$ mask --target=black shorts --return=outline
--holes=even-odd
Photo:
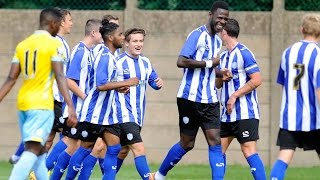
[[[280,146],[280,150],[286,149],[290,149],[295,150],[297,147],[305,150],[316,150],[319,155],[320,151],[320,130],[316,130],[308,132],[298,131],[289,131],[284,129],[280,129],[278,135],[277,141],[277,145]]]
[[[80,139],[80,135],[81,129],[82,128],[81,123],[78,122],[76,126],[77,127],[72,128],[74,127],[68,127],[67,125],[63,126],[62,135],[65,136],[66,136],[73,139]],[[67,119],[68,118],[64,118],[65,122]]]
[[[198,131],[199,127],[201,127],[203,131],[209,129],[220,129],[220,107],[218,102],[216,103],[204,104],[206,103],[201,103],[190,101],[186,99],[181,98],[177,98],[177,103],[179,115],[179,121],[180,133],[185,134],[191,136],[196,136],[196,135]]]
[[[54,116],[55,114],[54,123],[52,129],[53,131],[57,132],[61,132],[65,125],[64,124],[65,120],[62,116],[62,102],[59,102],[55,100],[54,103]]]
[[[129,145],[137,143],[142,142],[141,133],[140,135],[141,129],[141,127],[137,124],[133,122],[126,122],[128,123],[124,123],[120,124],[121,133],[120,140],[122,146]]]
[[[80,122],[79,125],[79,131],[80,129],[79,136],[78,136],[80,140],[87,142],[96,142],[99,136],[100,137],[102,138],[104,130],[105,131],[107,131],[119,137],[120,139],[120,127],[118,124],[108,125],[104,125],[94,124],[87,122]]]
[[[238,142],[241,144],[251,141],[255,141],[259,139],[259,120],[257,119],[243,119],[245,120],[240,120],[233,122],[221,122],[221,129],[220,134],[221,138],[229,137],[233,137],[237,138]]]

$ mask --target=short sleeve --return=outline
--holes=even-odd
[[[285,55],[285,51],[282,56],[282,60],[281,60],[278,72],[277,79],[277,83],[283,85],[285,85],[285,60],[286,62]]]
[[[180,53],[180,56],[185,56],[183,57],[189,58],[191,59],[196,52],[197,50],[197,45],[199,37],[201,33],[199,31],[195,30],[191,32],[188,36],[184,44]]]
[[[55,39],[54,40],[52,43],[53,44],[52,46],[51,57],[51,61],[63,61],[63,59],[65,55],[65,50],[63,44],[59,41]]]
[[[246,74],[250,75],[257,72],[260,72],[259,66],[258,66],[254,56],[247,48],[240,50],[243,58],[244,64],[244,68],[246,72]]]
[[[73,56],[71,61],[70,62],[69,68],[68,68],[66,77],[72,79],[76,80],[80,80],[80,75],[82,67],[81,66],[82,60],[85,52],[84,48],[77,48],[77,49]]]
[[[111,60],[109,55],[106,53],[102,53],[99,60],[98,59],[98,63],[96,71],[96,86],[100,86],[106,84],[111,81],[109,78],[109,74],[113,72],[109,72],[110,67],[109,62]]]
[[[16,48],[14,55],[12,59],[11,63],[20,63],[20,61],[18,57],[18,50],[17,52],[18,48]]]

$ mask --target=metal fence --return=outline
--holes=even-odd
[[[320,1],[318,0],[285,0],[285,8],[286,10],[295,11],[320,11]]]
[[[48,7],[59,7],[67,9],[89,10],[121,10],[125,9],[125,4],[126,0],[0,0],[0,8],[5,9],[42,9]]]
[[[211,0],[138,0],[138,8],[142,9],[151,10],[206,10],[210,9],[211,6],[213,1]],[[225,0],[229,5],[231,10],[236,11],[271,11],[273,6],[273,0],[254,0],[256,1],[248,0]]]
[[[5,9],[41,9],[50,6],[57,6],[63,8],[69,9],[90,10],[124,10],[126,6],[126,2],[131,0],[0,0],[0,8]],[[214,0],[137,0],[139,9],[148,10],[208,10]],[[229,3],[230,9],[233,11],[271,11],[273,7],[273,0],[224,0]],[[320,0],[285,0],[285,10],[296,11],[320,11]]]

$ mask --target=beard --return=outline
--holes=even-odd
[[[216,34],[217,33],[216,30],[216,22],[212,21],[210,21],[210,26],[212,34]]]

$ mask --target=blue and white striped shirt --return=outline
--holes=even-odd
[[[66,41],[62,36],[56,35],[56,37],[54,38],[56,38],[62,42],[64,49],[63,48],[64,53],[62,54],[64,54],[63,63],[64,64],[63,69],[65,76],[66,74],[66,72],[69,64],[70,56],[70,50],[69,46]],[[63,98],[58,89],[57,83],[55,79],[54,81],[53,86],[53,92],[54,98],[56,101],[63,102]]]
[[[310,131],[320,129],[320,105],[316,95],[316,91],[320,86],[320,49],[316,43],[305,41],[300,41],[287,48],[283,53],[278,75],[277,82],[283,86],[283,91],[280,115],[280,128],[292,131]]]
[[[104,49],[99,52],[97,57],[94,63],[93,72],[94,70],[94,79],[95,83],[92,89],[90,89],[89,93],[83,103],[83,105],[79,119],[80,119],[80,122],[89,122],[93,124],[108,125],[114,124],[118,123],[117,120],[112,118],[112,104],[114,100],[114,90],[100,91],[95,87],[103,85],[116,80],[117,70],[115,59],[112,54],[106,46],[102,47]]]
[[[205,103],[214,103],[218,101],[217,96],[215,85],[215,73],[214,68],[184,68],[184,73],[182,81],[178,91],[177,97],[187,99],[194,102]],[[189,59],[193,59],[197,61],[202,61],[209,60],[217,56],[221,48],[222,44],[221,40],[217,35],[211,36],[208,32],[205,25],[203,25],[193,31],[189,34],[185,43],[180,53],[180,56],[183,56]]]
[[[122,53],[117,59],[117,81],[122,81],[126,80],[130,78],[136,77],[139,79],[139,83],[137,86],[131,87],[129,93],[127,94],[116,92],[115,95],[115,102],[114,111],[119,121],[119,123],[134,122],[140,126],[142,126],[145,112],[146,104],[146,88],[147,83],[154,89],[159,90],[157,89],[161,89],[156,86],[156,84],[154,80],[158,78],[157,74],[154,70],[148,58],[141,55],[137,58],[130,57],[127,53]]]
[[[259,119],[259,108],[257,94],[255,89],[243,96],[238,98],[235,103],[231,114],[227,114],[227,103],[231,95],[236,91],[244,86],[250,79],[250,75],[260,71],[253,54],[247,47],[240,43],[238,43],[231,52],[227,50],[221,53],[221,59],[220,66],[223,70],[225,68],[231,71],[234,78],[227,82],[223,82],[221,93],[221,102],[223,109],[222,108],[221,121],[224,122],[232,122],[240,120],[249,119]]]
[[[79,88],[83,93],[88,94],[88,93],[90,89],[90,82],[89,84],[90,78],[90,72],[92,68],[93,62],[93,56],[91,51],[83,42],[79,42],[74,48],[71,54],[70,64],[68,69],[67,72],[66,77],[75,81],[79,87]],[[70,95],[72,99],[73,103],[75,107],[77,116],[79,115],[83,101],[83,100],[71,91],[70,90]],[[63,105],[63,117],[68,117],[68,109],[65,103]]]

